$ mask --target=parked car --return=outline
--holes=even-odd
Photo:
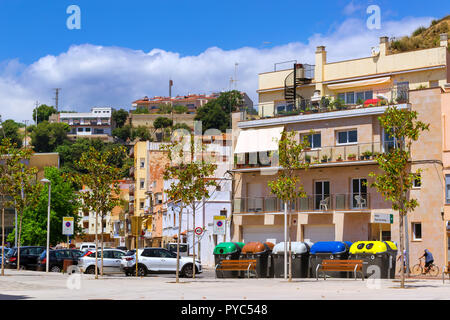
[[[82,251],[75,249],[58,249],[54,250],[49,250],[49,272],[62,272],[64,264],[64,260],[71,260],[73,265],[78,265],[78,259],[83,255]],[[38,270],[46,270],[46,251],[45,249],[38,259]]]
[[[104,273],[115,273],[121,272],[120,267],[122,258],[126,253],[125,251],[116,249],[104,249],[103,258],[103,267]],[[88,274],[95,274],[95,254],[96,250],[90,250],[83,256],[79,258],[78,262],[78,266],[81,272]],[[98,263],[97,265],[100,272],[101,265],[101,250],[99,250],[97,254],[98,256]]]
[[[116,249],[122,250],[126,252],[128,251],[127,247],[123,246],[117,246]]]
[[[167,249],[161,248],[148,248],[138,249],[138,275],[144,276],[148,273],[176,273],[176,261],[177,255]],[[135,274],[136,267],[135,254],[122,257],[121,269],[127,276]],[[193,262],[191,257],[180,257],[179,269],[181,276],[187,277],[191,277],[193,272]],[[200,261],[196,260],[196,273],[202,273],[202,267]]]
[[[2,248],[0,245],[0,265],[2,262],[3,258],[5,258],[5,262],[6,262],[6,258],[4,257],[6,257],[8,253],[11,249],[7,247],[4,247],[4,253],[3,257],[1,254]]]
[[[85,242],[87,243],[81,243],[80,248],[79,250],[83,251],[90,250],[94,250],[96,249],[96,245],[95,243],[91,243]]]
[[[20,269],[36,269],[38,265],[38,258],[46,248],[43,246],[24,246],[20,248]],[[6,266],[13,269],[17,267],[17,256],[18,248],[14,246],[8,253],[6,257]]]
[[[188,255],[188,244],[184,243],[180,243],[179,245],[180,247],[179,252],[180,250],[180,256],[184,256],[187,257]],[[177,252],[177,243],[167,243],[166,245],[166,249],[176,254]]]

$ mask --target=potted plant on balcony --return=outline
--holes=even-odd
[[[321,162],[324,163],[328,162],[329,160],[328,156],[324,154],[321,159]]]
[[[362,153],[363,157],[363,159],[368,160],[370,160],[371,156],[372,158],[373,153],[370,151],[366,151]]]
[[[312,112],[311,108],[309,106],[305,108],[305,112],[303,113],[307,114],[311,114]]]
[[[348,155],[348,160],[353,161],[357,160],[356,159],[356,154],[352,154],[354,153]]]
[[[312,163],[319,163],[319,157],[313,157],[314,162]]]
[[[311,163],[311,156],[310,155],[306,155],[305,158],[305,162],[307,163]]]
[[[343,161],[342,155],[340,154],[339,154],[336,160],[339,162]]]

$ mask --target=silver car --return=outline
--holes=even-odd
[[[126,253],[125,251],[116,249],[104,249],[103,258],[103,269],[104,273],[121,273],[121,264],[122,258]],[[84,256],[79,258],[78,262],[78,266],[81,272],[88,274],[95,274],[95,250],[89,250]],[[98,256],[98,262],[97,264],[99,272],[101,267],[101,250],[99,250],[97,254]]]
[[[140,276],[144,276],[148,273],[176,273],[176,254],[164,248],[158,248],[153,247],[149,248],[138,249],[138,273]],[[136,273],[135,253],[131,255],[123,256],[121,266],[121,270],[127,275],[132,275]],[[192,257],[180,257],[179,271],[183,277],[191,277],[193,272],[193,261]],[[195,264],[197,274],[202,272],[202,267],[200,261],[196,260]]]

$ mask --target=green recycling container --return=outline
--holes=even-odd
[[[390,241],[359,241],[354,243],[350,248],[350,254],[349,259],[354,260],[363,260],[363,272],[366,278],[393,279],[395,278],[395,273],[397,249],[396,245]]]
[[[218,244],[214,249],[213,253],[215,257],[215,265],[217,266],[221,260],[239,260],[240,253],[245,244],[241,242],[224,242]],[[216,270],[216,278],[237,278],[241,275],[239,271],[228,271]]]

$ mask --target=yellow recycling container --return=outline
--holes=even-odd
[[[381,278],[385,279],[388,278],[393,279],[395,276],[395,270],[397,250],[397,246],[391,241],[358,241],[353,243],[349,251],[350,253],[349,260],[363,260],[363,272],[366,276],[370,276],[372,278]]]

